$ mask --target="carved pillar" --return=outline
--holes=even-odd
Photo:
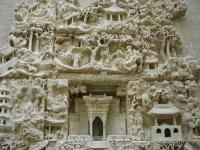
[[[51,126],[49,126],[49,136],[51,133]]]
[[[40,51],[39,50],[39,37],[38,33],[34,34],[36,35],[36,52]]]
[[[158,123],[157,118],[155,118],[155,124],[157,127]]]
[[[93,112],[89,110],[89,120],[90,126],[89,124],[90,130],[90,137],[93,138],[93,126],[92,123],[93,125],[93,120],[92,115],[93,117],[92,113]]]
[[[165,52],[164,54],[165,46],[165,40],[162,40],[161,43],[160,54],[161,58],[165,61],[166,59]]]
[[[106,140],[106,128],[107,116],[107,112],[104,112],[103,115],[103,139],[101,140]]]
[[[110,14],[110,20],[113,21],[113,16],[114,15]]]
[[[121,21],[121,17],[119,13],[118,16],[118,21]]]
[[[173,121],[174,125],[177,125],[176,118],[174,116]]]
[[[69,86],[66,92],[65,103],[68,103],[66,104],[67,106],[67,120],[66,129],[67,133],[66,131],[68,137],[69,133]],[[66,128],[63,128],[63,134],[65,129]]]
[[[29,38],[29,50],[32,51],[32,47],[33,37],[33,31],[31,30]]]
[[[166,44],[166,50],[168,59],[171,58],[171,54],[169,46],[170,44],[170,39],[167,39]]]
[[[2,57],[2,63],[6,62],[5,61],[5,59],[3,55]]]

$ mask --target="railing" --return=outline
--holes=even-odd
[[[70,135],[65,139],[60,142],[59,146],[60,150],[64,149],[73,150],[86,150],[90,149],[94,147],[102,146],[109,150],[142,150],[140,149],[149,150],[180,150],[182,146],[187,142],[185,141],[135,141],[133,136],[127,135],[110,135],[108,136],[106,141],[93,141],[90,137],[89,135]]]
[[[69,135],[67,139],[60,145],[60,149],[65,149],[67,148],[69,150],[73,149],[71,150],[78,149],[85,150],[89,149],[90,142],[91,140],[89,136],[90,135]]]

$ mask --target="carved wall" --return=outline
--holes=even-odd
[[[193,48],[182,35],[186,36],[188,40],[192,37],[185,31],[179,23],[183,22],[188,8],[186,3],[182,0],[121,0],[115,1],[105,0],[95,1],[85,8],[76,0],[36,0],[30,3],[22,2],[16,5],[14,13],[15,20],[12,29],[9,33],[8,40],[0,49],[0,125],[1,149],[95,149],[99,148],[113,150],[125,149],[130,150],[137,149],[186,150],[199,149],[200,131],[200,104],[199,93],[200,85],[199,80],[200,66],[197,60],[192,55]],[[100,128],[94,122],[98,117]],[[178,25],[178,30],[174,27]]]

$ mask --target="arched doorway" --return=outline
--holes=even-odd
[[[171,133],[170,129],[166,128],[164,132],[165,133],[165,137],[171,137]]]
[[[102,140],[103,136],[103,123],[101,119],[97,116],[94,120],[93,123],[93,137],[95,141],[99,141]]]

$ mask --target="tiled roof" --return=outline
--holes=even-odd
[[[4,46],[0,48],[0,55],[4,56],[8,56],[15,51],[15,49],[9,46]]]

